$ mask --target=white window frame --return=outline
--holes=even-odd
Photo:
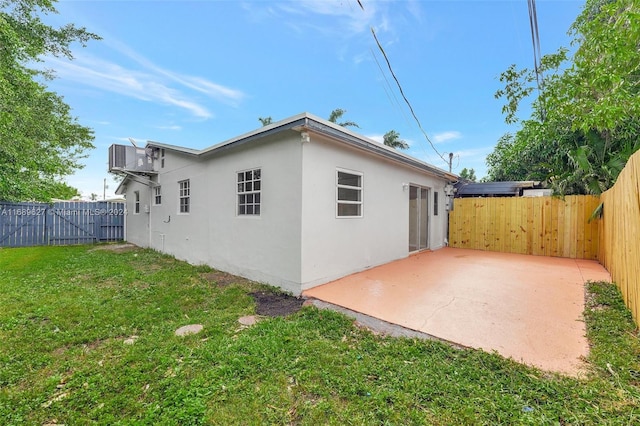
[[[153,204],[154,206],[158,206],[162,204],[162,196],[161,185],[158,185],[153,187]]]
[[[364,180],[362,172],[355,171],[341,168],[337,168],[335,176],[336,192],[336,211],[335,209],[336,218],[343,219],[350,219],[361,218],[363,217],[364,199]],[[340,200],[339,195],[340,189],[350,189],[359,191],[359,201],[345,200]],[[339,182],[340,173],[343,173],[359,177],[359,186],[353,186],[341,184]],[[359,215],[340,215],[340,205],[359,205]]]
[[[241,217],[260,217],[262,212],[262,167],[256,167],[236,172],[236,216]],[[251,172],[252,177],[250,181],[246,180],[246,172]],[[246,190],[246,184],[251,181],[251,190]],[[247,213],[247,207],[251,207],[252,213]],[[255,179],[256,172],[259,172],[259,178]],[[249,195],[252,201],[248,203],[247,198]],[[256,183],[258,183],[259,188],[256,191]]]
[[[433,191],[433,210],[434,208],[433,214],[434,216],[438,216],[439,214],[439,201],[440,203],[439,197],[440,199],[438,191]]]
[[[160,167],[163,168],[165,167],[165,150],[166,149],[162,148],[160,150]]]
[[[190,201],[191,195],[190,179],[186,179],[184,180],[178,181],[178,214],[189,214],[191,210],[190,205],[191,205]],[[182,200],[186,200],[186,204],[183,205]],[[183,206],[186,206],[186,209],[183,210]]]
[[[140,191],[134,191],[134,214],[140,214]]]

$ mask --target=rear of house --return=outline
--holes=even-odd
[[[217,269],[274,285],[296,294],[306,289],[370,267],[405,257],[414,251],[441,248],[445,243],[447,222],[445,189],[456,176],[417,160],[320,118],[305,113],[289,118],[203,150],[195,150],[153,142],[148,143],[145,154],[152,159],[152,169],[145,172],[119,170],[127,176],[117,191],[127,198],[126,239],[134,244],[155,249],[197,264],[207,264]]]

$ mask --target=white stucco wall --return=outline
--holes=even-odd
[[[199,158],[166,150],[164,169],[159,169],[158,181],[162,189],[162,205],[151,207],[150,247],[196,264],[207,264],[215,268],[255,280],[272,284],[297,294],[300,290],[300,260],[301,204],[299,196],[301,189],[301,146],[299,133],[292,131],[282,139],[264,138],[259,141],[204,158]],[[260,168],[262,173],[261,216],[237,216],[237,171]],[[190,178],[191,210],[189,214],[179,214],[178,182]]]
[[[148,186],[135,181],[130,180],[126,185],[127,190],[126,203],[125,236],[125,240],[141,247],[149,247],[149,218],[150,214],[147,211],[150,205],[149,192]],[[139,213],[135,213],[135,193],[137,190],[140,195],[140,208]],[[145,180],[145,177],[140,180]]]
[[[444,207],[444,180],[432,177],[425,173],[321,137],[313,134],[310,142],[303,146],[302,235],[302,288],[306,289],[370,267],[408,256],[409,220],[409,191],[402,184],[419,185],[430,189],[429,216],[429,248],[436,249],[443,247],[447,219]],[[363,215],[359,218],[336,218],[336,168],[354,171],[363,174]],[[439,192],[439,216],[433,216],[433,191]]]
[[[429,245],[432,250],[444,245],[446,221],[444,186],[446,182],[421,171],[313,134],[310,142],[302,143],[300,133],[292,130],[202,157],[195,156],[166,149],[164,169],[157,160],[154,165],[159,174],[152,179],[162,187],[162,205],[153,205],[153,185],[146,186],[135,182],[127,183],[127,240],[139,245],[153,248],[194,264],[207,264],[217,269],[274,285],[296,294],[307,288],[377,265],[408,256],[409,220],[409,191],[402,184],[418,185],[430,189],[429,214]],[[336,218],[336,168],[363,173],[363,218]],[[261,216],[237,216],[237,171],[260,168],[262,173]],[[179,214],[178,181],[190,179],[190,214]],[[133,215],[133,191],[141,191],[141,213]],[[433,191],[439,192],[440,215],[433,217]],[[150,213],[145,213],[145,206],[149,206]]]

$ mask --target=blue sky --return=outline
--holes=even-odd
[[[362,0],[363,11],[356,0],[236,1],[62,1],[57,4],[59,15],[49,16],[46,21],[58,24],[72,22],[100,35],[104,40],[90,42],[86,48],[74,47],[75,61],[53,59],[46,63],[58,73],[50,87],[64,97],[80,123],[95,129],[95,148],[84,161],[87,166],[66,180],[86,195],[103,193],[103,179],[107,177],[107,198],[117,185],[107,172],[107,148],[114,143],[128,143],[129,136],[141,144],[151,140],[200,149],[261,127],[257,117],[271,116],[276,121],[305,111],[326,118],[334,108],[346,109],[345,119],[359,123],[358,133],[381,141],[383,133],[395,129],[411,146],[407,153],[442,168],[448,167],[425,139],[400,94],[370,31],[373,27],[422,126],[441,154],[454,153],[453,172],[459,172],[463,167],[474,168],[479,178],[486,174],[485,158],[503,133],[517,129],[504,123],[501,101],[494,99],[500,73],[513,63],[530,68],[534,63],[526,0],[482,1],[384,1]],[[570,46],[567,31],[585,3],[581,1],[537,1],[539,32],[543,54],[553,52],[560,46]]]

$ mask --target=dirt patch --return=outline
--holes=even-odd
[[[87,352],[98,349],[99,347],[103,345],[104,341],[104,340],[99,339],[95,340],[95,341],[87,343],[83,345],[83,349],[86,353]]]
[[[303,299],[284,294],[279,294],[261,291],[250,293],[256,303],[256,314],[267,316],[285,316],[300,310],[304,301]]]
[[[103,251],[124,252],[134,250],[138,247],[132,244],[127,243],[125,244],[107,244],[99,245],[89,251]]]
[[[202,278],[210,282],[216,283],[217,285],[223,287],[232,284],[240,284],[249,283],[250,281],[244,278],[233,275],[225,272],[216,271],[209,272],[200,274]]]
[[[164,266],[156,263],[140,262],[134,261],[129,262],[134,266],[137,270],[145,272],[156,272],[161,270],[165,267]]]

